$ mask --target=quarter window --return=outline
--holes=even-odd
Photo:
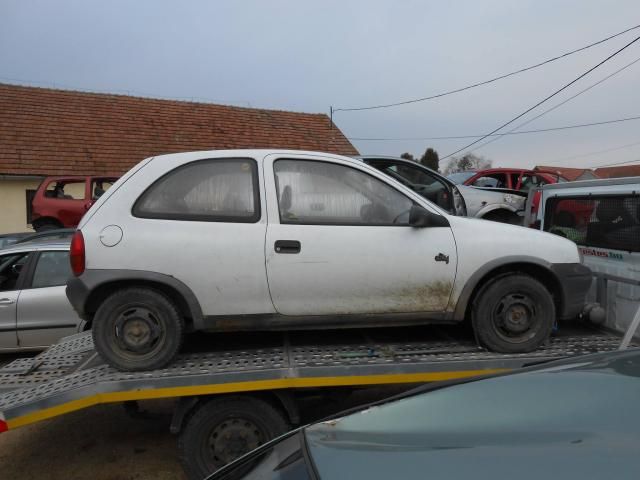
[[[359,225],[407,225],[412,201],[401,193],[372,176],[350,167],[318,161],[294,160],[277,160],[274,166],[281,223],[292,224]]]
[[[37,262],[34,273],[31,288],[38,288],[60,286],[65,285],[68,279],[72,274],[70,267],[69,252],[65,251],[51,251],[40,253]]]
[[[133,209],[133,214],[138,217],[180,220],[233,222],[253,223],[258,221],[260,217],[257,165],[253,159],[214,159],[194,162],[177,168],[158,180],[138,199]]]

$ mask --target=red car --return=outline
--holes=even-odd
[[[527,191],[533,188],[552,183],[568,182],[566,179],[557,173],[549,171],[511,168],[495,168],[482,170],[477,172],[472,176],[464,181],[464,184],[479,187],[507,188],[522,191]],[[540,193],[538,192],[534,197],[532,203],[532,218],[535,218],[538,208],[540,200]]]
[[[68,227],[76,227],[84,214],[99,197],[116,181],[118,177],[66,176],[46,177],[37,190],[32,202],[32,226],[37,231]]]

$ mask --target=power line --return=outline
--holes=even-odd
[[[542,62],[526,67],[483,81],[452,90],[420,98],[401,101],[393,103],[361,107],[341,108],[332,108],[332,113],[340,112],[359,111],[387,108],[426,101],[465,91],[477,87],[492,83],[542,66],[574,54],[588,49],[608,41],[624,34],[630,31],[640,28],[640,24],[634,26],[595,42],[582,47],[546,60]]]
[[[586,153],[569,156],[556,159],[550,161],[547,163],[551,164],[563,161],[586,157],[591,156],[598,155],[615,151],[627,148],[634,146],[640,145],[640,141],[632,143],[610,148],[604,150],[594,151]]]
[[[593,84],[578,92],[570,97],[548,109],[544,111],[532,118],[516,126],[507,133],[512,133],[562,106],[579,96],[597,86],[603,83],[607,80],[630,67],[639,61],[640,61],[640,57],[635,60],[627,64]],[[503,137],[498,136],[487,141],[473,148],[470,152],[473,152],[485,146],[498,140]]]
[[[640,115],[632,117],[580,124],[539,129],[510,132],[473,135],[445,136],[437,137],[416,137],[394,138],[375,138],[353,137],[346,137],[350,140],[359,141],[411,141],[434,140],[442,140],[463,139],[476,138],[501,137],[511,135],[517,135],[537,133],[572,129],[624,122],[636,120],[640,120]]]
[[[592,167],[589,168],[601,168],[605,167],[622,165],[629,164],[633,163],[640,162],[640,159],[635,159],[635,160],[620,162],[605,164]]]
[[[492,131],[488,134],[453,152],[448,154],[439,160],[443,160],[452,156],[476,144],[522,117],[547,101],[560,93],[602,65],[639,40],[640,40],[640,36],[639,36],[607,57],[603,60],[580,75],[570,82],[566,84],[534,105],[507,122]]]

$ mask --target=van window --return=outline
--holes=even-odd
[[[640,195],[630,195],[549,198],[546,203],[544,230],[568,238],[580,245],[633,252],[640,252]]]
[[[136,202],[133,208],[134,216],[145,218],[180,220],[255,223],[260,217],[257,163],[250,159],[211,159],[193,162],[175,169],[162,177],[149,187]]]

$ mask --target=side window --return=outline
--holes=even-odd
[[[91,183],[91,191],[92,199],[96,200],[106,192],[115,182],[115,180],[109,179],[94,179]]]
[[[175,169],[159,179],[140,196],[133,208],[133,213],[136,217],[161,219],[253,223],[260,219],[259,193],[257,165],[255,161],[250,159],[214,159],[193,162]]]
[[[535,175],[523,174],[520,179],[520,190],[526,192],[534,188],[545,184],[545,182],[540,183],[541,178]]]
[[[277,160],[274,165],[281,223],[292,224],[357,225],[408,225],[409,210],[414,203],[401,193],[377,179],[356,169],[341,165],[317,161],[295,160]]]
[[[46,251],[39,254],[35,268],[31,284],[31,288],[51,287],[65,285],[68,279],[72,274],[70,267],[69,256],[69,252],[65,251]]]
[[[551,198],[547,201],[545,209],[545,230],[558,235],[566,237],[583,246],[636,252],[640,252],[640,196],[635,195],[621,196],[598,196],[563,198]]]
[[[19,253],[15,254],[12,254],[0,256],[0,291],[10,291],[16,289],[17,283],[23,268],[29,256],[29,253]]]
[[[372,164],[372,165],[405,185],[415,191],[428,200],[446,210],[451,210],[450,199],[448,186],[443,182],[419,168],[403,164]]]
[[[484,176],[479,178],[473,182],[473,186],[480,187],[502,187],[503,185],[503,181],[501,184],[497,178],[486,176]]]
[[[52,181],[47,187],[44,193],[45,197],[58,199],[75,200],[84,200],[85,196],[85,180],[79,180],[77,181]]]

